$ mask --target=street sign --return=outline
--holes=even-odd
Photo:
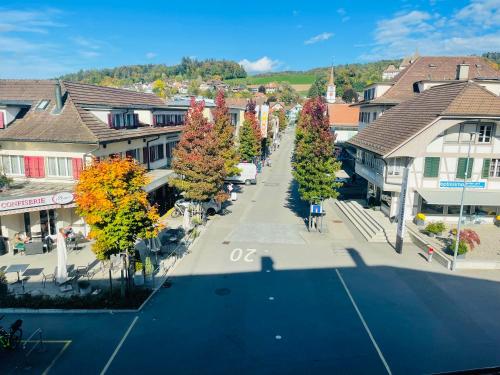
[[[464,181],[447,181],[443,180],[439,182],[439,187],[442,189],[464,188]],[[484,181],[467,181],[465,187],[469,189],[485,189],[486,187],[486,182]]]
[[[322,206],[320,205],[315,204],[311,204],[310,208],[310,212],[314,214],[321,214],[322,212]]]

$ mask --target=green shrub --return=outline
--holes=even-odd
[[[142,272],[143,268],[143,263],[139,261],[136,261],[135,264],[135,271],[138,272]]]
[[[152,275],[154,271],[154,268],[150,257],[146,257],[145,264],[145,274],[148,275]]]
[[[467,244],[464,240],[460,240],[459,243],[457,254],[460,255],[466,254],[468,251],[469,250]],[[452,240],[449,250],[453,253],[454,253],[455,248],[456,244],[456,240]]]
[[[438,234],[442,233],[445,229],[445,224],[442,222],[432,222],[428,224],[425,229],[426,231],[431,233]]]
[[[202,219],[198,216],[194,216],[191,220],[192,224],[195,225],[201,225],[202,223]]]

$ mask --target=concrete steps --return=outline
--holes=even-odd
[[[336,200],[336,205],[347,217],[368,242],[389,242],[394,243],[396,238],[397,227],[396,223],[391,223],[387,217],[382,212],[366,209],[359,203],[353,200],[349,201],[340,201]],[[405,235],[404,241],[410,241],[409,235]]]

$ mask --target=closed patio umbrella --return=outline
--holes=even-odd
[[[65,236],[64,235],[62,227],[57,234],[57,242],[56,240],[57,248],[57,256],[58,260],[57,267],[56,280],[58,284],[66,282],[68,278],[67,267],[67,252]]]
[[[185,231],[188,231],[190,228],[190,216],[189,211],[187,208],[184,212],[183,221],[183,227]]]

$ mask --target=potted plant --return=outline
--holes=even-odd
[[[8,190],[10,186],[13,181],[13,179],[8,177],[4,174],[0,174],[0,191]]]
[[[437,235],[441,235],[445,229],[445,224],[442,222],[431,222],[426,226],[425,230],[431,238]]]
[[[426,216],[422,213],[418,213],[415,217],[415,224],[418,226],[423,226],[425,224]]]
[[[134,283],[134,285],[139,286],[145,285],[144,284],[143,266],[142,262],[138,261],[136,261],[135,264],[135,273],[133,277]]]
[[[500,227],[500,215],[497,215],[495,218],[495,225],[498,227]]]
[[[145,278],[147,282],[152,282],[153,280],[153,275],[154,269],[150,256],[146,257],[144,268],[145,266]]]
[[[92,290],[90,282],[85,280],[81,280],[79,281],[78,282],[79,294],[83,296],[88,295],[92,292]]]
[[[465,229],[460,231],[460,240],[458,246],[457,254],[457,258],[461,259],[465,258],[466,253],[473,250],[476,245],[480,245],[480,239],[477,233],[470,229]],[[454,253],[456,244],[456,239],[451,241],[449,249],[450,253]],[[456,229],[449,232],[456,235],[457,231]]]

